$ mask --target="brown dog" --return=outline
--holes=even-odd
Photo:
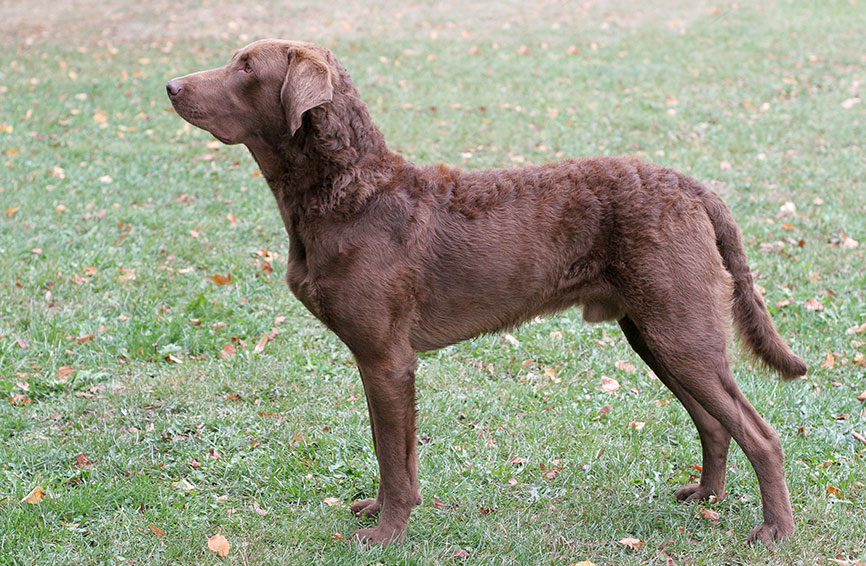
[[[417,354],[519,324],[535,316],[581,305],[586,321],[618,320],[631,346],[686,407],[700,434],[704,466],[699,483],[680,488],[675,497],[684,500],[704,499],[724,491],[727,454],[733,436],[755,468],[764,505],[764,521],[751,532],[749,540],[771,541],[791,534],[794,527],[779,438],[744,397],[733,378],[725,350],[729,315],[750,351],[787,379],[805,374],[806,366],[783,342],[753,284],[739,232],[724,202],[700,183],[674,171],[629,158],[592,158],[511,169],[463,171],[443,166],[418,166],[389,151],[345,69],[326,48],[307,43],[264,39],[239,50],[225,66],[171,80],[166,87],[177,114],[228,144],[246,144],[273,192],[291,241],[286,279],[294,295],[350,348],[356,359],[366,393],[380,475],[379,496],[352,504],[356,515],[380,514],[379,525],[355,532],[358,540],[380,543],[403,539],[412,507],[422,501],[417,483],[414,374]]]

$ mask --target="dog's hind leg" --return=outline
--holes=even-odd
[[[652,370],[664,385],[668,387],[684,406],[697,428],[700,438],[702,450],[702,468],[699,483],[686,485],[678,490],[674,496],[678,499],[688,501],[700,499],[707,499],[712,495],[722,497],[724,493],[727,459],[731,437],[726,428],[703,408],[695,399],[680,386],[656,359],[634,322],[627,316],[619,320],[619,324],[631,346]]]
[[[765,422],[741,392],[732,374],[726,352],[726,336],[720,313],[705,309],[681,309],[678,304],[646,317],[629,314],[657,365],[672,383],[690,397],[725,428],[743,450],[753,467],[757,476],[763,504],[764,521],[749,534],[748,542],[759,540],[768,546],[774,541],[792,534],[794,525],[789,493],[784,475],[782,450],[779,438],[770,425]],[[688,301],[690,290],[681,288],[678,300]],[[699,305],[701,300],[697,299],[688,304]]]

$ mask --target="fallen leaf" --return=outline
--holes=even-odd
[[[177,364],[182,364],[183,360],[175,355],[171,353],[167,353],[169,354],[166,354],[166,360]]]
[[[329,506],[332,506],[341,504],[342,502],[339,498],[333,497],[327,497],[323,499],[323,502]]]
[[[55,376],[55,382],[60,383],[64,383],[73,375],[74,371],[73,366],[62,366],[57,369]]]
[[[231,284],[232,280],[232,275],[230,271],[227,275],[218,274],[218,273],[209,276],[216,285],[221,286]]]
[[[636,371],[636,367],[631,363],[623,360],[619,360],[615,362],[615,368],[628,372],[632,372]]]
[[[36,486],[23,498],[22,498],[21,502],[25,502],[31,504],[38,504],[42,502],[45,496],[45,492],[41,486]]]
[[[190,457],[188,462],[191,467],[195,469],[199,468],[202,466],[201,462],[194,458]]]
[[[517,485],[518,481],[517,479],[512,476],[507,480],[508,485],[514,486]]]
[[[862,323],[864,324],[852,326],[845,331],[847,335],[858,333],[862,333],[866,332],[866,323]]]
[[[454,551],[454,556],[458,558],[467,558],[471,555],[466,551],[460,548],[456,548]]]
[[[446,504],[437,498],[435,496],[433,499],[433,506],[438,509],[442,509],[446,508]]]
[[[254,347],[254,352],[258,353],[264,350],[269,340],[268,334],[263,334],[257,342]]]
[[[226,361],[231,360],[235,356],[236,352],[236,347],[232,344],[228,342],[218,354],[220,358]]]
[[[824,309],[823,305],[818,299],[812,298],[807,300],[804,304],[806,309],[812,311],[820,311]]]
[[[341,541],[345,540],[343,535],[338,532],[336,532],[332,534],[332,539]]]
[[[95,337],[95,335],[91,333],[76,337],[75,340],[76,344],[83,344],[91,340]]]
[[[618,542],[629,548],[633,550],[637,550],[643,545],[643,541],[639,539],[631,537],[626,537],[619,540]]]
[[[136,269],[128,269],[123,267],[119,267],[119,271],[121,272],[117,279],[120,282],[126,282],[131,281],[136,279]]]
[[[588,561],[582,561],[574,563],[568,566],[594,566],[596,565],[592,562],[587,560]]]
[[[74,458],[76,463],[80,468],[85,469],[92,469],[93,465],[86,453],[81,453]]]
[[[16,341],[17,345],[22,349],[27,349],[31,346],[29,344],[25,339],[21,338],[17,338]]]
[[[706,508],[701,511],[701,516],[706,519],[710,520],[712,523],[716,524],[720,519],[720,514],[716,511],[712,509]]]
[[[214,552],[221,557],[225,557],[229,554],[231,546],[228,540],[220,534],[216,534],[208,539],[207,545],[208,549]]]
[[[613,409],[612,405],[608,403],[603,406],[599,411],[599,416],[602,416],[607,414]]]
[[[845,100],[841,103],[841,106],[845,109],[851,109],[852,107],[860,102],[860,98],[856,97],[852,97]]]
[[[261,507],[259,503],[257,501],[253,501],[252,506],[255,512],[260,515],[265,517],[268,513],[268,511]]]
[[[620,385],[618,381],[612,378],[605,376],[601,376],[601,387],[602,391],[607,392],[614,392],[620,389]]]
[[[236,226],[237,224],[237,220],[234,214],[230,212],[226,215],[227,220],[229,221],[232,226]]]
[[[633,427],[636,431],[640,431],[644,428],[646,423],[641,421],[629,421],[629,426]]]
[[[513,465],[518,465],[525,464],[527,460],[526,458],[522,457],[515,457],[509,462]]]
[[[835,365],[835,358],[834,354],[829,351],[827,351],[825,359],[821,363],[820,367],[827,369],[832,369]]]
[[[514,346],[518,346],[521,344],[520,343],[513,335],[506,333],[502,335],[505,341]]]
[[[7,217],[11,217],[15,215],[20,209],[20,207],[10,207],[5,210],[5,214]]]
[[[153,524],[149,524],[150,529],[155,535],[159,537],[163,537],[165,535],[165,531],[164,531],[155,525]]]
[[[841,493],[838,489],[831,485],[828,485],[827,492],[829,494],[838,496]]]
[[[863,435],[857,432],[852,430],[851,435],[857,440],[863,443],[864,444],[866,444],[866,436]]]
[[[183,490],[188,492],[196,489],[195,486],[185,479],[181,479],[181,480],[171,483],[172,487]]]
[[[861,394],[857,396],[857,400],[861,402],[866,402],[866,390],[864,390]]]

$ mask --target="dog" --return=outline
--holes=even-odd
[[[165,87],[176,113],[226,144],[246,144],[273,193],[290,240],[286,280],[293,294],[352,351],[363,381],[380,472],[378,497],[355,502],[350,509],[359,516],[379,515],[378,525],[356,531],[353,538],[368,544],[403,541],[412,507],[422,503],[417,478],[415,385],[416,355],[577,305],[588,322],[617,320],[630,345],[686,408],[698,430],[704,459],[700,480],[675,492],[680,501],[722,496],[731,437],[743,448],[758,477],[764,519],[747,537],[768,544],[793,533],[794,524],[779,438],[742,394],[733,377],[726,351],[729,320],[754,356],[787,380],[806,374],[806,365],[783,341],[753,283],[738,228],[722,199],[697,181],[675,171],[629,157],[596,157],[514,168],[472,171],[440,165],[418,166],[389,150],[348,74],[328,49],[311,43],[263,39],[238,50],[225,66],[172,79]]]

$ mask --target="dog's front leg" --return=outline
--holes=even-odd
[[[376,500],[366,500],[358,506],[366,515],[379,510],[379,524],[375,527],[358,530],[352,535],[361,542],[385,544],[403,539],[412,507],[421,499],[417,482],[417,464],[415,422],[416,417],[414,379],[415,353],[408,350],[398,354],[393,354],[377,360],[365,360],[358,357],[358,362],[367,398],[380,474],[379,494]]]

